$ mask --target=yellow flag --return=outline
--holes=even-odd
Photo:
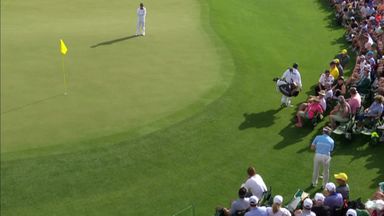
[[[63,40],[61,38],[60,41],[60,51],[64,56],[66,54],[68,50]]]

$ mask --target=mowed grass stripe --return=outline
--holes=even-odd
[[[196,206],[196,215],[210,215],[218,203],[227,204],[229,199],[236,197],[236,191],[245,178],[245,168],[254,164],[267,183],[273,187],[273,192],[282,194],[288,200],[298,187],[308,187],[312,170],[313,153],[308,152],[308,146],[312,138],[320,131],[307,129],[300,130],[293,127],[291,121],[293,109],[277,110],[279,103],[279,94],[275,93],[271,78],[279,74],[293,61],[297,61],[301,65],[304,81],[305,91],[309,91],[309,83],[315,83],[321,70],[327,66],[327,62],[339,49],[341,45],[332,43],[340,37],[342,30],[332,31],[329,27],[328,15],[332,13],[324,8],[320,1],[244,1],[240,3],[235,0],[221,1],[217,0],[201,1],[204,11],[209,10],[209,19],[213,28],[228,46],[236,64],[236,73],[232,84],[226,93],[200,113],[174,125],[146,136],[113,145],[70,153],[42,156],[36,158],[13,160],[2,165],[2,190],[1,195],[2,213],[21,215],[25,214],[32,215],[50,214],[63,215],[72,214],[113,215],[117,214],[132,215],[171,215],[193,202]],[[331,172],[345,171],[350,175],[351,197],[369,197],[374,186],[383,174],[383,164],[378,155],[383,154],[383,148],[372,149],[367,146],[365,141],[343,144],[338,139],[336,153],[333,158]],[[298,37],[280,38],[287,32],[280,27],[289,25]],[[305,14],[309,15],[315,21],[316,31],[305,33],[309,18]],[[280,15],[275,17],[266,16],[272,14],[282,14],[282,10],[289,12],[291,17]],[[253,114],[251,121],[245,121],[243,113]],[[304,93],[295,102],[305,99]],[[303,34],[313,39],[303,39]],[[309,54],[307,50],[319,50]],[[309,11],[304,13],[294,11]]]

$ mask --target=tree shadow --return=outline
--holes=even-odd
[[[90,46],[90,48],[95,48],[99,46],[108,45],[114,44],[115,43],[120,42],[131,39],[138,37],[140,36],[138,35],[130,35],[132,36],[128,36],[120,38],[107,41],[104,41],[94,45]]]
[[[35,101],[24,105],[12,108],[7,110],[3,112],[1,112],[1,116],[2,115],[12,112],[20,110],[30,106],[44,102],[49,100],[54,99],[61,96],[64,96],[64,94],[58,94],[56,95],[55,95],[45,98],[38,100]]]
[[[295,144],[302,141],[307,135],[313,131],[313,127],[306,122],[302,128],[298,128],[292,123],[287,126],[278,133],[279,135],[283,137],[283,140],[278,143],[274,146],[274,149],[282,149],[288,146],[289,145]]]
[[[243,115],[245,119],[239,126],[239,130],[244,130],[250,128],[263,128],[268,127],[274,124],[276,118],[275,115],[283,108],[281,108],[274,110],[270,110],[257,113],[250,113],[252,114],[244,113]]]

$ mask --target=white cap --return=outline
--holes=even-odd
[[[316,201],[322,201],[322,203],[325,199],[325,196],[321,193],[316,193],[314,199]]]
[[[336,187],[334,183],[330,182],[325,185],[326,190],[330,191],[331,192],[335,192],[336,191]]]
[[[280,195],[276,195],[273,200],[273,203],[278,204],[282,204],[283,200],[283,197]]]
[[[250,205],[256,205],[258,203],[259,199],[255,196],[251,196],[249,199]]]
[[[303,203],[303,206],[308,209],[311,209],[313,205],[313,203],[311,199],[310,198],[306,198]]]
[[[357,214],[356,210],[352,209],[348,209],[347,213],[346,211],[346,216],[357,216]]]

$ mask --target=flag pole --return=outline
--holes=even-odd
[[[64,55],[62,55],[62,70],[63,74],[64,90],[64,95],[68,95],[67,89],[68,90],[67,84],[67,80],[65,71],[64,62]]]

